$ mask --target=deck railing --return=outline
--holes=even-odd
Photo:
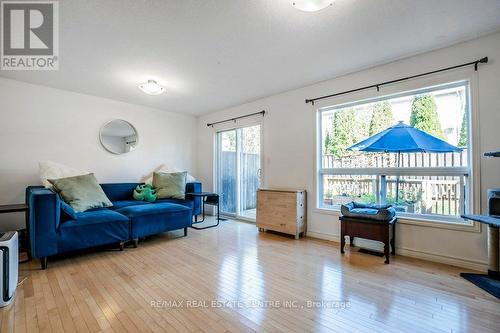
[[[436,179],[437,177],[423,176],[418,179],[413,179],[406,177],[399,180],[399,199],[397,203],[395,199],[396,195],[396,181],[393,177],[386,180],[386,203],[396,205],[398,209],[408,213],[429,214],[452,215],[457,216],[461,214],[461,197],[462,193],[458,177],[439,177],[448,179]],[[324,195],[324,205],[339,205],[353,201],[359,201],[367,203],[377,203],[377,190],[379,187],[379,177],[373,176],[344,176],[337,175],[333,176],[326,176],[326,180],[324,184],[326,192],[332,195]]]
[[[396,204],[396,177],[369,175],[364,176],[354,175],[324,175],[323,184],[323,205],[338,205],[352,201],[362,201],[368,203],[380,202],[381,186],[385,186],[385,202],[396,205],[398,209],[409,213],[449,215],[457,216],[462,213],[463,205],[463,185],[465,181],[464,176],[401,176],[399,180],[399,197]],[[355,168],[389,168],[398,166],[397,154],[391,153],[358,153],[338,159],[332,155],[323,155],[322,162],[323,168],[328,169]],[[467,150],[455,153],[407,153],[399,155],[401,159],[399,166],[403,168],[444,168],[463,167],[467,166],[468,159]]]
[[[379,168],[398,167],[397,161],[398,153],[373,153],[357,152],[344,157],[339,158],[334,155],[326,154],[322,156],[322,168]],[[468,151],[465,149],[460,152],[450,153],[400,153],[400,167],[462,167],[467,166],[468,158]]]

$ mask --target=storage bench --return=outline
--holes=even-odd
[[[390,260],[390,252],[395,255],[395,229],[397,218],[394,217],[390,220],[386,221],[382,221],[370,219],[365,219],[356,217],[340,216],[341,226],[341,253],[344,254],[345,240],[345,236],[349,236],[351,245],[352,247],[354,237],[362,238],[377,241],[384,243],[385,264],[389,264]],[[392,251],[389,250],[391,246]]]

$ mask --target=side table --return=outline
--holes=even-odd
[[[26,260],[20,261],[20,263],[28,262],[32,259],[31,254],[30,246],[29,231],[29,225],[26,220],[25,228],[18,230],[20,238],[20,247],[19,252],[26,252],[27,258]],[[11,204],[9,205],[0,205],[0,214],[8,213],[23,212],[25,213],[27,218],[28,210],[28,204]]]
[[[191,226],[193,229],[200,230],[211,228],[218,226],[220,221],[226,220],[220,217],[219,195],[217,193],[209,192],[198,192],[196,193],[186,193],[186,196],[197,197],[202,197],[202,218],[199,222],[196,215],[195,220],[192,225],[197,224],[204,222],[205,218],[205,205],[217,206],[217,222],[216,224],[204,227],[199,227]]]

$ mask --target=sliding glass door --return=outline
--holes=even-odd
[[[221,213],[229,215],[236,215],[237,211],[237,153],[236,130],[228,130],[230,131],[219,132],[217,135],[217,191],[220,197],[220,207]]]
[[[216,185],[221,201],[220,208],[222,214],[246,219],[255,220],[256,198],[256,192],[260,185],[261,171],[261,125],[256,125],[218,132],[217,137],[216,163],[217,167],[216,178]]]

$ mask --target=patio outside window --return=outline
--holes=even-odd
[[[469,123],[470,105],[469,82],[462,81],[383,97],[324,108],[320,109],[318,123],[318,156],[318,208],[329,209],[339,209],[342,204],[353,201],[365,203],[387,203],[395,206],[399,216],[415,217],[448,222],[469,224],[460,218],[460,214],[468,212],[471,201],[470,194],[470,128]],[[423,152],[401,153],[398,167],[398,153],[352,151],[347,148],[396,124],[400,121],[462,149],[458,152],[436,153]]]

